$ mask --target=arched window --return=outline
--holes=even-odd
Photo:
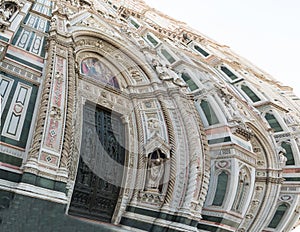
[[[84,59],[81,63],[81,73],[86,76],[95,80],[111,86],[115,88],[119,89],[119,85],[117,80],[116,78],[110,69],[96,58],[86,58],[88,59]]]
[[[281,126],[273,114],[267,113],[266,112],[265,118],[268,122],[270,126],[274,131],[275,132],[279,132],[283,131],[282,127]]]
[[[245,206],[245,202],[249,193],[250,183],[250,176],[246,169],[242,169],[239,173],[239,179],[236,194],[234,202],[232,208],[232,210],[234,210],[242,214],[243,206]]]
[[[261,100],[248,86],[244,85],[243,84],[241,88],[252,101],[253,102],[257,102]]]
[[[204,100],[202,100],[200,104],[201,107],[203,112],[204,112],[206,118],[209,125],[213,125],[219,123],[219,121],[216,114],[211,106],[208,101]]]
[[[164,49],[161,49],[161,52],[162,54],[171,64],[175,62],[176,61],[168,51]]]
[[[135,21],[135,20],[131,18],[129,22],[137,29],[141,26]]]
[[[226,67],[225,66],[221,66],[221,70],[232,80],[234,80],[238,79],[238,77]]]
[[[286,152],[285,155],[287,159],[286,164],[287,165],[295,165],[295,163],[293,153],[292,148],[290,144],[285,142],[282,142],[281,144],[282,148],[284,148]]]
[[[159,42],[151,35],[148,33],[146,36],[147,40],[155,47],[157,46]]]
[[[285,204],[280,204],[282,205],[279,205],[271,221],[268,226],[270,228],[277,228],[279,224],[282,220],[288,208],[289,207]]]
[[[222,206],[223,202],[225,198],[227,188],[228,180],[228,175],[227,173],[223,171],[218,177],[217,186],[214,198],[212,205],[218,206]]]
[[[189,75],[190,74],[184,73],[183,72],[181,76],[182,78],[186,83],[191,91],[193,91],[199,88],[198,87],[196,84]]]
[[[209,53],[208,53],[200,47],[197,45],[194,46],[195,50],[196,50],[205,57],[209,56]]]

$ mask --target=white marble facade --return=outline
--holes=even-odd
[[[217,228],[227,231],[290,231],[299,219],[300,163],[299,155],[300,149],[300,101],[292,95],[292,90],[271,79],[256,67],[244,62],[243,58],[178,22],[149,7],[142,1],[115,1],[68,0],[4,1],[0,5],[0,74],[1,112],[3,124],[1,132],[1,156],[16,158],[14,162],[2,161],[0,169],[21,175],[29,174],[66,185],[67,194],[54,188],[46,190],[34,183],[15,183],[10,180],[1,180],[0,189],[14,192],[66,205],[66,214],[71,214],[77,184],[76,173],[87,171],[80,167],[82,151],[93,154],[94,147],[87,145],[96,143],[94,129],[87,129],[86,118],[85,106],[90,105],[110,112],[121,120],[124,131],[122,146],[125,150],[122,165],[95,159],[88,169],[96,175],[102,166],[116,174],[121,169],[121,174],[105,175],[106,182],[113,183],[112,176],[120,180],[118,184],[120,189],[109,222],[134,231],[147,231],[146,227],[135,227],[131,220],[176,231],[210,231]],[[111,137],[109,148],[114,149],[115,138]],[[112,118],[112,125],[111,131],[117,130]],[[121,154],[109,150],[117,156]],[[88,184],[88,179],[81,180]]]

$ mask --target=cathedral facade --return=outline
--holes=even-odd
[[[1,112],[0,173],[0,231],[202,231],[240,232],[275,231],[291,231],[298,223],[300,211],[300,98],[293,94],[292,88],[284,86],[262,70],[233,52],[228,46],[222,45],[189,27],[184,23],[171,18],[148,6],[141,0],[116,1],[111,0],[0,0],[0,76]]]

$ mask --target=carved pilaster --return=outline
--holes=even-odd
[[[73,55],[73,50],[67,42],[63,42],[55,36],[52,36],[49,41],[49,45],[47,65],[41,96],[39,112],[32,144],[28,157],[28,161],[24,167],[24,172],[29,172],[59,181],[66,182],[67,178],[68,155],[72,146],[73,127],[72,116],[74,110],[75,84],[75,67]],[[51,170],[58,173],[54,176],[50,174]]]
[[[35,132],[33,137],[33,141],[28,155],[28,160],[24,167],[24,171],[27,172],[27,171],[32,172],[28,170],[29,165],[30,166],[36,166],[37,161],[43,134],[46,119],[46,115],[48,106],[48,100],[49,100],[51,84],[53,76],[53,69],[55,58],[55,49],[56,45],[55,41],[49,41],[48,58],[47,62],[48,66],[45,73],[42,90],[40,102],[39,106],[39,110],[37,116],[38,119],[35,126]]]
[[[167,106],[163,100],[164,99],[160,96],[158,99],[160,103],[161,107],[164,117],[168,132],[170,147],[172,148],[170,152],[170,174],[169,178],[168,187],[165,199],[165,204],[170,204],[174,187],[176,175],[176,156],[174,153],[175,150],[176,152],[176,144],[174,130],[173,124],[168,111]]]
[[[203,167],[203,159],[202,148],[201,150],[202,145],[200,141],[200,136],[198,127],[197,122],[194,118],[193,114],[194,112],[193,106],[193,102],[187,99],[183,96],[178,95],[174,98],[177,105],[183,121],[184,125],[186,129],[186,133],[188,148],[186,151],[186,157],[187,161],[186,168],[188,171],[188,175],[185,181],[188,189],[184,194],[182,209],[185,212],[190,212],[191,208],[193,202],[197,202],[197,198],[202,179],[201,177],[199,181],[199,173],[202,177]]]
[[[138,155],[139,159],[138,159],[137,178],[137,184],[134,191],[133,196],[134,199],[137,199],[139,194],[139,191],[143,185],[142,180],[143,182],[143,174],[142,170],[146,169],[145,168],[145,157],[141,154],[143,153],[143,149],[142,145],[144,140],[143,126],[140,115],[140,112],[137,100],[133,98],[134,112],[136,120],[137,132],[139,140],[140,141],[137,141],[139,145],[138,146]]]
[[[64,170],[65,170],[69,169],[71,162],[71,156],[73,152],[74,144],[74,119],[73,117],[75,108],[76,94],[76,81],[75,64],[75,60],[73,54],[73,49],[69,47],[68,52],[68,90],[66,98],[67,98],[66,105],[67,103],[66,110],[66,114],[65,131],[63,144],[63,148],[61,157],[60,168]]]

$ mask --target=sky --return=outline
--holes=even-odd
[[[300,66],[300,0],[186,0],[182,1],[176,0],[144,0],[148,5],[159,10],[164,13],[181,21],[185,22],[203,34],[223,45],[228,45],[235,52],[266,72],[285,85],[293,87],[295,94],[300,97],[300,73],[298,69]]]

